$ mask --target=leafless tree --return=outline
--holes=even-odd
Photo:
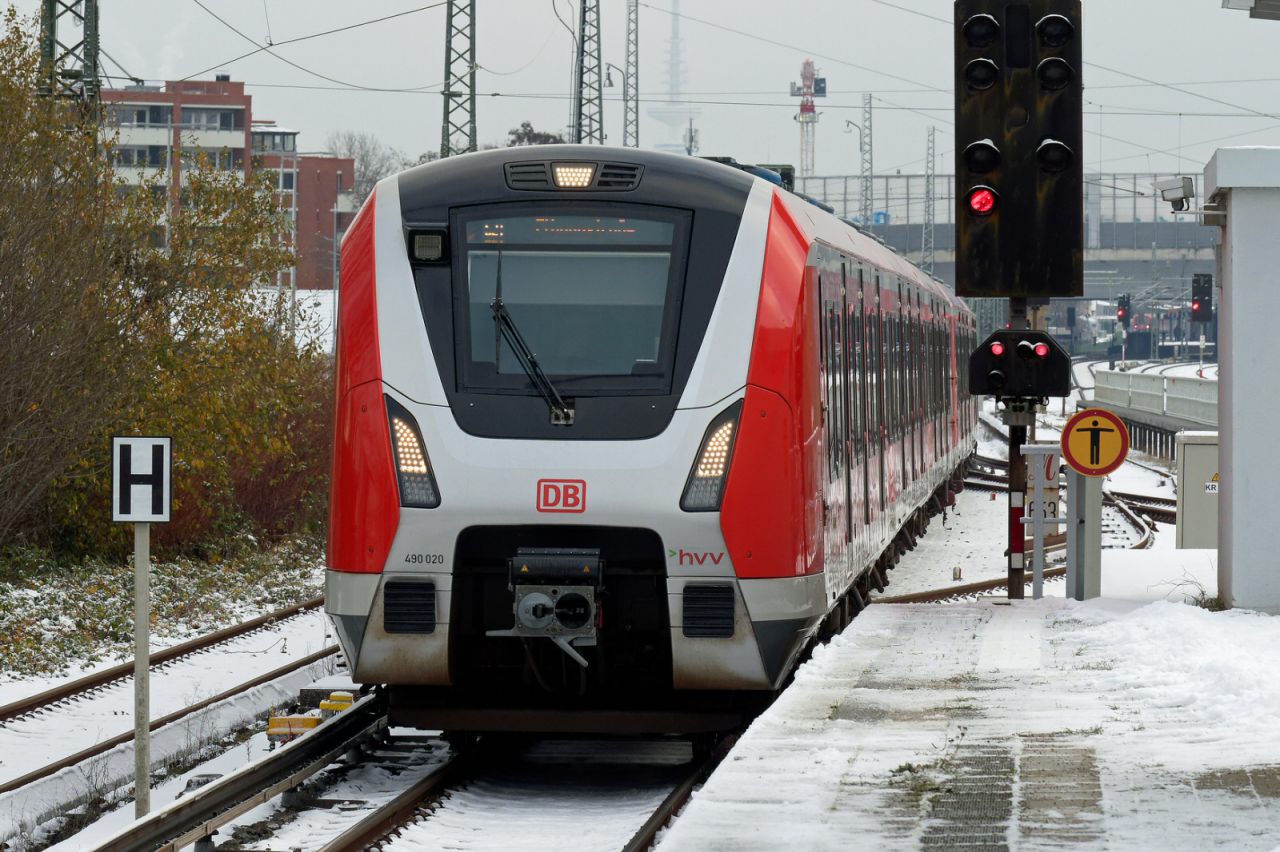
[[[355,172],[353,188],[357,203],[362,203],[368,196],[377,182],[383,178],[406,167],[408,163],[406,156],[400,151],[385,144],[375,134],[365,131],[342,130],[331,133],[326,142],[327,149],[338,156],[353,158]]]

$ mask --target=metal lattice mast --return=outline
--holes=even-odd
[[[75,98],[90,106],[97,105],[100,91],[99,64],[99,15],[98,0],[42,0],[40,45],[42,62],[39,94]],[[78,32],[78,41],[69,41],[64,36]]]
[[[581,144],[604,144],[602,97],[603,85],[599,17],[599,0],[581,0],[577,64],[578,87],[574,120],[574,141]]]
[[[448,0],[447,9],[443,103],[441,158],[477,150],[475,98],[475,33],[474,0]]]
[[[935,256],[935,241],[934,230],[936,222],[935,188],[936,170],[936,155],[935,128],[930,126],[928,130],[924,218],[921,267],[929,274],[934,274]]]
[[[872,126],[873,114],[871,93],[864,94],[861,142],[861,219],[864,228],[871,228],[873,221],[873,195],[874,191],[873,174],[873,133]]]
[[[623,146],[628,147],[639,147],[638,92],[638,0],[627,0],[626,58],[623,85],[624,117],[623,134]]]

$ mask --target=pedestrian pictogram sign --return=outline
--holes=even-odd
[[[1130,438],[1124,422],[1112,412],[1099,408],[1091,408],[1079,412],[1069,420],[1062,432],[1061,445],[1063,459],[1076,471],[1086,476],[1102,477],[1118,469],[1124,461],[1130,448]]]

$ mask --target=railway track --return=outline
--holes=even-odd
[[[32,713],[41,712],[62,703],[98,690],[112,683],[132,678],[135,662],[131,661],[98,671],[42,692],[0,706],[0,724]],[[264,628],[286,619],[317,609],[323,605],[323,597],[317,597],[164,649],[153,652],[150,657],[150,669],[154,671],[167,664],[209,649],[214,646]]]
[[[1124,502],[1134,511],[1149,517],[1153,520],[1165,523],[1176,523],[1176,514],[1177,502],[1175,498],[1166,498],[1149,495],[1134,494],[1112,490],[1109,495]]]
[[[81,771],[87,777],[124,778],[119,765],[122,757],[108,753],[135,740],[131,725],[128,729],[106,737],[110,730],[99,732],[97,742],[69,753],[60,753],[70,746],[59,739],[42,738],[49,747],[38,754],[28,754],[26,765],[9,763],[23,774],[0,779],[0,797],[4,797],[8,807],[22,807],[31,819],[42,821],[93,800],[95,788],[79,783],[76,774],[68,786],[55,777],[61,773]],[[58,687],[4,705],[1,726],[34,731],[59,730],[67,721],[61,717],[81,702],[91,702],[106,690],[127,689],[133,666],[131,661],[64,684]],[[173,729],[169,726],[200,725],[198,714],[226,701],[290,675],[339,653],[338,646],[332,645],[290,660],[214,694],[201,697],[191,695],[190,703],[154,718],[148,728],[154,733]],[[318,608],[323,601],[318,597],[156,652],[157,668],[171,666],[193,655],[200,654]],[[118,730],[129,725],[127,717],[110,726]],[[97,714],[96,723],[103,724],[116,717]],[[49,762],[26,769],[41,758]],[[180,734],[189,739],[190,732]]]
[[[179,721],[215,704],[272,681],[338,653],[339,647],[334,645],[300,658],[295,659],[284,665],[219,693],[155,719],[150,723],[149,730],[153,732]],[[120,745],[134,741],[134,730],[130,730],[100,741],[94,745],[30,771],[23,775],[0,784],[0,795],[12,792],[103,754]]]
[[[1104,505],[1114,506],[1138,535],[1138,541],[1130,545],[1130,549],[1146,549],[1153,545],[1155,529],[1143,518],[1144,514],[1154,520],[1173,522],[1176,514],[1176,501],[1163,498],[1109,491],[1104,493]],[[970,470],[966,475],[966,485],[981,489],[998,490],[1007,490],[1008,483],[1007,473],[997,473],[1002,464],[1007,472],[1007,463],[1002,460],[975,455]]]
[[[528,743],[508,737],[482,738],[465,743],[438,760],[447,747],[439,738],[387,736],[384,701],[374,693],[298,740],[132,824],[97,848],[106,852],[147,852],[179,849],[228,830],[239,817],[287,792],[312,783],[303,803],[285,801],[254,823],[236,826],[231,842],[261,848],[306,848],[327,852],[405,846],[415,849],[434,819],[446,822],[444,829],[482,838],[484,831],[494,835],[494,848],[519,848],[521,837],[560,849],[564,839],[585,828],[584,807],[597,822],[607,818],[610,822],[576,843],[575,847],[643,852],[730,750],[734,737],[725,737],[704,753],[673,740],[600,742],[554,741]],[[344,793],[342,771],[371,775],[375,770],[411,779],[401,792],[386,798],[352,822],[333,812],[335,804],[351,810],[362,805]],[[521,824],[517,811],[534,802],[540,818],[531,825]],[[359,790],[369,779],[348,774],[346,787]],[[362,761],[343,767],[343,758],[363,754]]]

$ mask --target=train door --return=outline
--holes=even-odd
[[[859,463],[861,474],[861,488],[860,501],[862,508],[861,522],[864,526],[864,537],[871,523],[872,503],[870,481],[870,436],[869,432],[870,412],[869,348],[867,343],[865,270],[859,264],[858,273],[858,292],[854,310],[855,358],[855,367],[858,390],[858,422],[857,431],[860,450]]]
[[[875,383],[875,413],[873,431],[879,465],[879,501],[877,506],[882,518],[887,510],[888,502],[888,492],[887,485],[888,473],[889,431],[885,374],[885,334],[883,293],[879,271],[875,276],[875,311],[871,324],[875,332],[875,336],[871,351],[874,363],[872,376]]]
[[[913,405],[914,429],[914,447],[919,463],[917,476],[922,476],[931,466],[925,453],[924,438],[924,413],[925,397],[923,380],[925,368],[922,358],[923,352],[923,304],[919,290],[915,295],[915,305],[912,328],[913,348],[911,364],[913,372],[912,385],[915,397]]]
[[[898,279],[897,284],[897,335],[899,339],[899,358],[897,362],[897,398],[899,402],[897,416],[902,452],[902,490],[906,491],[906,483],[915,481],[915,422],[911,416],[911,294]]]
[[[854,502],[853,481],[857,464],[855,433],[856,419],[854,413],[857,392],[852,363],[853,343],[851,336],[852,323],[849,318],[849,305],[850,299],[848,269],[848,262],[841,258],[841,331],[843,344],[842,349],[842,374],[845,392],[843,401],[845,453],[846,468],[845,475],[845,494],[846,542],[854,541],[854,519],[857,508]]]
[[[824,554],[829,590],[835,591],[845,586],[848,563],[848,467],[846,429],[847,372],[845,368],[844,317],[845,309],[844,276],[835,274],[824,258],[819,260],[819,285],[821,304],[820,340],[823,384],[823,405],[826,465],[826,479],[823,496],[824,516]]]

